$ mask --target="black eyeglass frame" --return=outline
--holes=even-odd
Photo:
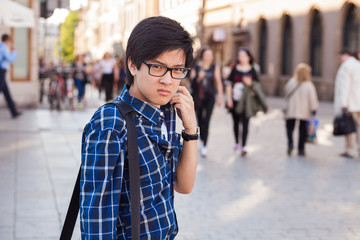
[[[184,68],[180,67],[170,68],[160,64],[154,64],[148,63],[144,61],[143,62],[146,66],[147,64],[148,70],[149,75],[156,77],[163,77],[169,70],[170,72],[170,74],[173,79],[181,80],[185,78],[186,78],[186,77],[191,69],[192,68]],[[152,66],[160,66],[166,68],[166,71],[161,75],[155,75],[150,73],[150,70]],[[187,70],[186,74],[181,78],[177,78],[173,76],[173,72],[171,71],[175,69],[180,69]]]

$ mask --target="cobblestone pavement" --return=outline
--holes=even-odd
[[[331,136],[332,107],[331,103],[321,103],[318,115],[320,122],[317,144],[307,144],[306,149],[306,157],[296,157],[296,150],[292,157],[287,157],[284,123],[280,109],[281,101],[276,98],[269,98],[270,111],[266,114],[251,119],[248,143],[248,154],[245,159],[233,152],[232,120],[223,108],[215,108],[211,124],[207,157],[199,159],[197,178],[194,190],[190,195],[176,195],[175,202],[180,231],[177,239],[214,239],[225,240],[229,239],[250,240],[360,240],[360,159],[345,159],[338,156],[343,149],[344,139]],[[19,119],[12,120],[7,109],[0,108],[0,240],[14,240],[57,239],[64,219],[80,162],[80,149],[82,129],[100,102],[94,100],[86,110],[66,111],[50,111],[46,109],[26,110]],[[73,239],[79,239],[79,227],[77,226]]]

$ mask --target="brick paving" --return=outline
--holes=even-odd
[[[342,137],[333,137],[331,133],[332,107],[331,103],[321,103],[319,112],[320,126],[318,133],[318,144],[306,144],[306,157],[297,157],[296,150],[290,158],[286,154],[286,143],[284,123],[281,112],[281,98],[268,98],[270,109],[268,113],[251,119],[248,143],[248,154],[245,159],[233,152],[232,120],[224,108],[216,108],[212,117],[208,148],[208,158],[199,158],[198,171],[194,191],[189,195],[176,194],[175,203],[180,230],[177,240],[194,239],[287,240],[360,240],[360,158],[349,160],[338,156],[343,149],[344,141]],[[93,99],[88,102],[88,109],[72,111],[50,111],[45,107],[34,110],[24,110],[24,115],[13,121],[7,109],[0,108],[0,240],[32,240],[39,239],[54,240],[58,238],[80,163],[80,149],[82,129],[94,111],[103,102]],[[77,226],[73,239],[79,239],[79,227]]]

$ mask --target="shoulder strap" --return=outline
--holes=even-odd
[[[130,105],[123,101],[113,101],[112,104],[114,104],[123,116],[125,117],[127,130],[127,134],[128,142],[127,140],[128,159],[129,169],[130,193],[131,229],[132,239],[136,240],[140,239],[140,168],[138,147],[137,136],[134,119],[136,115],[135,111]]]
[[[297,82],[297,86],[292,89],[292,90],[288,95],[287,97],[286,95],[286,99],[289,99],[296,91],[300,86],[302,84],[298,83]]]
[[[117,108],[126,121],[127,132],[128,141],[127,141],[130,182],[130,195],[131,217],[131,229],[132,239],[136,240],[140,239],[140,172],[138,148],[137,136],[136,131],[134,120],[136,114],[134,110],[130,105],[123,101],[120,100],[107,103],[106,105],[110,104],[114,104]],[[80,197],[80,181],[81,167],[80,167],[77,178],[74,188],[69,206],[64,223],[60,237],[60,240],[71,240],[79,209]]]

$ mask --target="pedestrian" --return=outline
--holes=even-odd
[[[341,64],[337,72],[335,80],[334,101],[334,107],[335,115],[339,115],[343,112],[350,113],[352,116],[356,125],[357,133],[345,135],[346,144],[345,151],[340,155],[348,158],[353,158],[355,153],[355,135],[357,135],[357,148],[360,155],[360,90],[360,62],[352,56],[348,50],[342,50],[340,53],[340,60]]]
[[[294,147],[293,140],[293,133],[295,126],[296,121],[299,121],[299,129],[298,152],[298,156],[305,156],[305,144],[307,137],[307,122],[311,117],[315,117],[318,106],[318,99],[315,87],[311,79],[311,68],[307,63],[299,63],[296,68],[293,77],[289,79],[284,88],[285,97],[287,104],[285,113],[286,125],[287,136],[288,142],[288,148],[287,153],[290,157]]]
[[[207,154],[207,148],[206,148],[208,137],[210,120],[216,100],[218,106],[222,106],[223,92],[223,86],[222,84],[220,67],[213,62],[214,58],[213,55],[213,51],[209,48],[205,47],[201,49],[199,62],[198,62],[193,70],[190,77],[191,81],[192,95],[195,103],[195,107],[198,123],[200,127],[200,153],[204,158]]]
[[[118,68],[119,76],[117,84],[117,88],[118,94],[120,94],[125,84],[126,80],[126,70],[125,63],[124,59],[120,58],[119,60],[118,58],[118,64],[117,62]]]
[[[39,79],[40,91],[39,102],[42,103],[43,101],[43,97],[45,93],[45,80],[48,76],[48,69],[46,64],[43,58],[40,58],[39,61]]]
[[[243,93],[244,85],[252,86],[253,82],[259,82],[258,77],[255,69],[253,65],[254,64],[254,60],[252,55],[248,48],[240,47],[237,53],[237,59],[236,64],[233,68],[228,78],[225,82],[226,96],[226,106],[229,110],[232,115],[233,123],[233,129],[235,140],[234,152],[241,150],[241,156],[245,156],[247,154],[246,143],[248,134],[248,130],[250,118],[246,116],[245,112],[239,113],[236,112],[235,109],[241,98]],[[241,148],[239,141],[239,129],[240,121],[242,124],[242,137]]]
[[[101,76],[102,74],[101,83],[101,87],[105,89],[105,101],[109,101],[113,99],[113,90],[114,80],[118,81],[118,70],[116,64],[116,60],[110,56],[111,55],[107,52],[103,55],[103,59],[99,62],[101,69]]]
[[[77,55],[73,64],[72,65],[72,76],[74,80],[76,88],[77,88],[78,92],[78,107],[79,109],[83,108],[83,103],[85,92],[85,87],[88,80],[87,72],[86,70],[87,66],[84,60],[84,55]]]
[[[9,109],[13,118],[16,118],[22,114],[18,111],[13,101],[9,90],[6,81],[6,73],[9,68],[9,64],[13,62],[15,59],[17,55],[16,49],[14,45],[12,44],[10,36],[7,34],[3,34],[1,39],[0,48],[0,92],[2,92],[3,93],[7,103]]]
[[[183,29],[180,24],[168,18],[159,16],[144,19],[137,24],[130,35],[127,45],[126,58],[127,83],[118,99],[128,103],[136,112],[135,123],[138,137],[140,168],[140,192],[141,200],[140,239],[174,239],[178,231],[174,207],[174,194],[173,189],[180,193],[190,193],[193,187],[196,172],[197,158],[197,144],[198,132],[193,100],[190,94],[185,87],[179,86],[190,70],[193,60],[192,40],[188,32]],[[132,239],[130,219],[129,178],[127,163],[127,133],[123,116],[117,110],[114,105],[105,105],[97,110],[83,131],[82,154],[82,167],[80,186],[80,221],[82,239]],[[180,144],[180,135],[175,131],[176,121],[176,112],[180,118],[184,127],[182,134],[185,143]]]

